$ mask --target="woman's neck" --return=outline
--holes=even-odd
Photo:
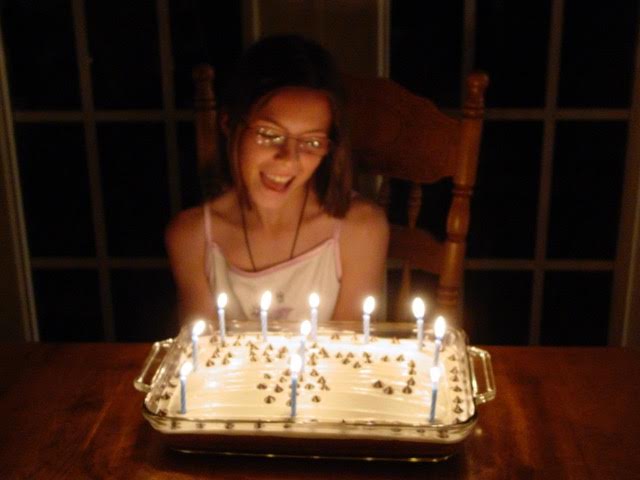
[[[306,189],[301,189],[298,195],[291,199],[281,208],[266,208],[253,204],[250,210],[245,210],[246,219],[249,227],[271,232],[277,232],[296,228],[302,214],[305,202],[307,202],[306,208],[310,207],[311,202],[313,195],[310,191],[307,197]]]

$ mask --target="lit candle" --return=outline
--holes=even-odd
[[[300,371],[302,364],[302,360],[300,355],[294,353],[291,357],[290,363],[291,379],[291,401],[290,399],[291,411],[290,415],[293,419],[296,417],[297,397],[297,391],[298,375]]]
[[[311,324],[311,330],[312,340],[317,341],[318,317],[318,309],[320,301],[319,295],[315,292],[310,294],[309,299],[310,312]]]
[[[430,368],[430,374],[432,385],[432,393],[430,415],[429,420],[432,424],[435,420],[436,407],[439,382],[441,374],[441,370],[438,366],[434,366]]]
[[[309,320],[304,320],[301,324],[300,330],[301,336],[300,341],[300,345],[299,349],[302,362],[301,368],[301,372],[304,373],[305,362],[306,348],[306,340],[311,330],[311,324]]]
[[[221,342],[224,342],[226,333],[225,316],[225,308],[228,302],[228,297],[226,293],[222,293],[218,296],[217,300],[218,314],[219,324],[220,338]]]
[[[370,318],[371,314],[375,308],[375,299],[371,296],[367,296],[363,304],[363,325],[364,343],[368,343],[370,334]]]
[[[446,322],[443,316],[438,316],[435,321],[434,329],[435,335],[435,344],[434,361],[433,365],[434,367],[438,365],[439,355],[442,343],[442,340],[446,330]]]
[[[424,317],[426,308],[425,304],[421,298],[417,297],[413,300],[412,307],[413,314],[416,319],[417,331],[417,346],[418,350],[422,350],[424,335]]]
[[[193,370],[193,364],[187,360],[182,366],[180,370],[180,403],[181,407],[180,412],[182,414],[186,414],[186,380],[188,376]]]
[[[269,291],[265,291],[261,297],[260,306],[260,316],[261,326],[263,341],[267,342],[267,332],[268,312],[272,299],[272,293]]]
[[[198,347],[197,349],[198,341],[198,337],[202,334],[204,330],[206,325],[204,320],[199,320],[195,322],[195,323],[192,329],[192,333],[191,337],[192,341],[192,353],[193,369],[197,371],[198,365],[198,361],[197,357]]]

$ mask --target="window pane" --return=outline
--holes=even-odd
[[[538,122],[501,122],[491,121],[485,123],[481,148],[476,186],[472,200],[471,221],[469,233],[468,256],[474,258],[532,258],[534,250],[536,217],[539,185],[539,172],[542,138],[542,124]]]
[[[565,107],[629,107],[632,86],[634,55],[637,33],[639,4],[637,0],[597,2],[586,2],[578,0],[566,0],[565,5],[563,38],[558,105]]]
[[[15,128],[17,151],[30,252],[34,256],[91,256],[95,254],[89,183],[85,156],[83,130],[80,125],[66,124],[53,125],[47,124],[28,125],[18,123]]]
[[[78,109],[80,105],[77,64],[70,2],[66,0],[53,0],[41,2],[9,0],[1,3],[0,12],[12,103],[13,108],[20,110],[47,109]]]
[[[626,122],[567,122],[557,123],[548,244],[548,256],[552,258],[579,258],[612,259],[615,255],[625,156],[626,134]]]
[[[162,102],[158,34],[156,16],[156,2],[149,0],[135,2],[119,0],[107,2],[85,1],[93,84],[93,91],[96,107],[100,109],[121,109],[161,107]]]
[[[170,216],[166,162],[164,128],[162,124],[137,124],[133,123],[117,124],[106,123],[98,125],[98,136],[102,174],[102,185],[105,202],[105,214],[107,225],[108,249],[110,256],[164,256],[164,229]]]
[[[197,162],[195,146],[195,130],[192,123],[180,122],[177,126],[177,139],[178,143],[181,187],[182,192],[181,199],[183,208],[191,207],[200,204],[202,197],[201,185],[197,169]]]
[[[178,325],[175,290],[170,271],[166,270],[116,270],[111,272],[116,337],[117,341],[152,341],[175,336],[178,332]]]
[[[541,344],[546,345],[606,345],[608,337],[608,327],[609,311],[611,298],[612,272],[546,272],[545,279],[543,315],[541,330]]]
[[[477,10],[477,25],[476,68],[488,72],[491,82],[487,95],[487,105],[491,107],[544,107],[550,12],[550,0],[530,2],[508,2],[497,0],[479,0]]]
[[[216,69],[216,85],[222,85],[227,73],[242,51],[242,27],[241,2],[214,2],[203,0],[172,0],[170,4],[171,14],[171,29],[175,77],[176,105],[180,108],[188,108],[192,106],[193,91],[192,68],[199,63],[208,63]]]
[[[32,273],[40,337],[41,341],[62,341],[66,342],[85,341],[99,341],[104,340],[100,306],[99,291],[97,271],[91,270],[52,270],[37,270]]]
[[[528,338],[531,302],[531,288],[532,276],[531,272],[503,271],[466,271],[465,276],[464,299],[465,324],[473,325],[473,331],[467,331],[472,344],[501,344],[524,345],[528,343]]]
[[[391,1],[390,74],[391,78],[418,94],[431,99],[441,107],[458,107],[460,103],[460,76],[462,49],[463,5],[462,0],[441,2],[407,1]]]

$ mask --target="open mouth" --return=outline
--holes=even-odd
[[[295,177],[293,176],[282,176],[278,175],[268,174],[261,172],[260,174],[261,180],[263,184],[267,189],[278,192],[285,192],[289,187],[293,181]]]

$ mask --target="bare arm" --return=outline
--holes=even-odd
[[[389,227],[384,212],[378,207],[362,199],[356,199],[345,219],[341,234],[340,242],[342,269],[342,276],[341,287],[333,317],[337,321],[357,321],[361,318],[363,302],[366,296],[372,295],[379,300],[383,293],[382,289],[386,266],[386,260],[389,237]]]
[[[202,208],[195,208],[180,213],[168,225],[165,234],[165,241],[170,264],[177,290],[179,316],[181,324],[191,321],[195,318],[202,317],[213,320],[215,313],[215,309],[205,274],[205,241]]]

